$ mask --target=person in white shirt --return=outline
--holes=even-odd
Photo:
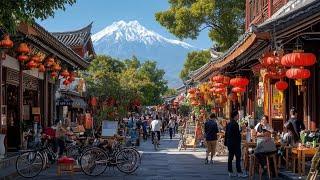
[[[175,122],[173,118],[174,117],[171,117],[169,122],[168,125],[170,137],[170,139],[172,139],[175,126]]]
[[[153,142],[155,134],[156,133],[157,133],[158,141],[159,143],[160,139],[160,135],[161,125],[161,121],[159,119],[158,115],[156,115],[155,119],[152,121],[150,125],[152,133],[152,142]]]

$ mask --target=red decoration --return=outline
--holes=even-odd
[[[222,75],[217,75],[215,76],[214,76],[210,79],[214,82],[218,82],[220,83],[224,82],[224,76]]]
[[[24,62],[28,60],[30,58],[26,55],[19,55],[17,59],[21,62],[23,63]]]
[[[226,91],[226,89],[224,88],[216,88],[214,92],[217,93],[225,93]]]
[[[75,77],[71,76],[67,79],[72,82],[73,81],[75,80]]]
[[[75,159],[68,157],[64,156],[60,158],[59,157],[58,162],[60,164],[73,164],[75,161]]]
[[[38,71],[41,72],[45,72],[45,70],[46,70],[44,65],[42,64],[40,64],[38,68]]]
[[[266,67],[274,65],[279,65],[281,61],[280,61],[279,57],[278,57],[274,55],[270,55],[268,56],[264,56],[266,57],[262,58],[261,63],[264,67]]]
[[[296,52],[292,52],[294,53],[290,53],[283,56],[281,60],[281,64],[288,67],[296,67],[307,66],[311,66],[315,64],[316,60],[316,56],[312,53]]]
[[[34,61],[30,60],[32,61],[30,61],[25,65],[30,69],[32,69],[37,67],[37,65]]]
[[[12,48],[13,46],[13,40],[12,42],[9,36],[10,35],[5,34],[7,35],[4,35],[4,37],[0,42],[0,47],[2,48],[9,49],[7,48]]]
[[[190,88],[188,91],[188,93],[193,94],[197,91],[196,90],[195,88]]]
[[[61,74],[61,77],[62,75],[65,79],[66,78],[70,75],[69,74],[68,70],[64,70]]]
[[[287,70],[283,69],[276,72],[272,71],[269,71],[267,75],[266,76],[272,79],[280,79],[286,77],[286,71]]]
[[[288,83],[282,80],[281,80],[275,83],[275,85],[276,89],[280,91],[283,91],[287,89],[288,87]]]
[[[305,79],[309,78],[311,74],[309,70],[308,69],[300,68],[289,68],[291,69],[287,70],[286,75],[288,78],[293,79]]]
[[[68,85],[70,84],[70,81],[67,79],[66,78],[63,82],[63,84],[67,86]]]
[[[223,83],[215,83],[213,86],[217,88],[223,88],[227,86]]]
[[[58,75],[58,73],[54,71],[51,73],[51,77],[54,78],[56,78]]]
[[[20,43],[18,49],[17,47],[17,52],[22,54],[26,54],[30,52],[30,50],[27,44],[25,43]]]
[[[60,71],[61,70],[61,66],[59,64],[55,63],[54,63],[52,67],[52,70],[55,71]]]
[[[92,106],[96,106],[97,105],[97,101],[96,97],[92,97],[90,102]]]
[[[246,88],[242,87],[234,87],[233,89],[232,87],[232,92],[237,93],[241,93],[245,92]]]
[[[230,84],[231,86],[240,87],[244,87],[248,85],[249,84],[249,80],[247,78],[239,77],[235,77],[237,78],[233,78],[230,80]]]

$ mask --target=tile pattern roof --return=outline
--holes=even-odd
[[[81,29],[75,31],[63,32],[56,32],[52,33],[57,39],[66,45],[71,47],[80,46],[84,44],[90,39],[91,33],[92,23],[89,24],[89,25]]]

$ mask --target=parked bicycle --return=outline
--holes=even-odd
[[[17,157],[16,164],[16,170],[19,175],[26,178],[32,178],[40,174],[41,171],[45,169],[49,163],[54,164],[52,163],[56,162],[58,155],[53,152],[51,147],[48,145],[48,141],[45,141],[45,142],[42,147],[41,144],[37,144],[35,149],[31,150],[27,150],[19,151],[22,153]]]
[[[100,175],[105,172],[107,167],[116,167],[120,171],[127,174],[131,174],[137,170],[141,163],[141,159],[140,154],[135,148],[131,147],[122,147],[119,141],[115,140],[110,147],[106,147],[104,143],[103,143],[97,147],[93,147],[86,150],[82,153],[80,160],[80,165],[83,172],[87,175],[92,176],[96,176]]]

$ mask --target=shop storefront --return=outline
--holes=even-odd
[[[240,76],[249,80],[249,84],[243,89],[239,88],[234,90],[241,92],[239,97],[232,97],[232,86],[226,94],[228,98],[227,112],[234,110],[243,110],[244,116],[251,116],[258,120],[264,115],[268,116],[269,122],[276,131],[282,131],[283,123],[289,119],[289,108],[296,107],[298,114],[298,119],[303,120],[308,130],[316,130],[319,126],[320,111],[316,111],[319,107],[320,93],[315,90],[319,88],[319,58],[320,14],[318,10],[320,2],[316,1],[307,2],[303,1],[293,1],[289,2],[281,1],[281,5],[277,4],[277,7],[271,6],[267,8],[275,8],[267,19],[257,22],[253,18],[251,23],[248,23],[247,31],[227,52],[211,61],[192,75],[192,79],[201,83],[209,81],[213,76],[221,74],[233,78]],[[305,57],[308,59],[302,59],[301,63],[298,62],[300,57]],[[281,60],[286,56],[291,56],[285,60]],[[315,55],[315,61],[309,57]],[[228,117],[228,113],[222,116]]]
[[[1,121],[0,127],[1,133],[1,137],[5,137],[4,143],[6,148],[6,152],[11,151],[15,151],[24,148],[25,137],[24,136],[28,132],[37,133],[43,128],[50,126],[54,124],[55,110],[55,94],[58,76],[63,74],[63,72],[68,71],[72,72],[75,69],[83,69],[88,67],[89,63],[56,38],[50,33],[37,24],[28,25],[26,24],[21,24],[16,35],[11,36],[14,46],[5,51],[3,49],[2,53],[5,54],[5,58],[2,62],[1,66],[2,74],[2,91],[0,91],[2,96]],[[70,73],[66,78],[71,82],[73,81]],[[4,38],[3,34],[0,34],[0,38]]]

